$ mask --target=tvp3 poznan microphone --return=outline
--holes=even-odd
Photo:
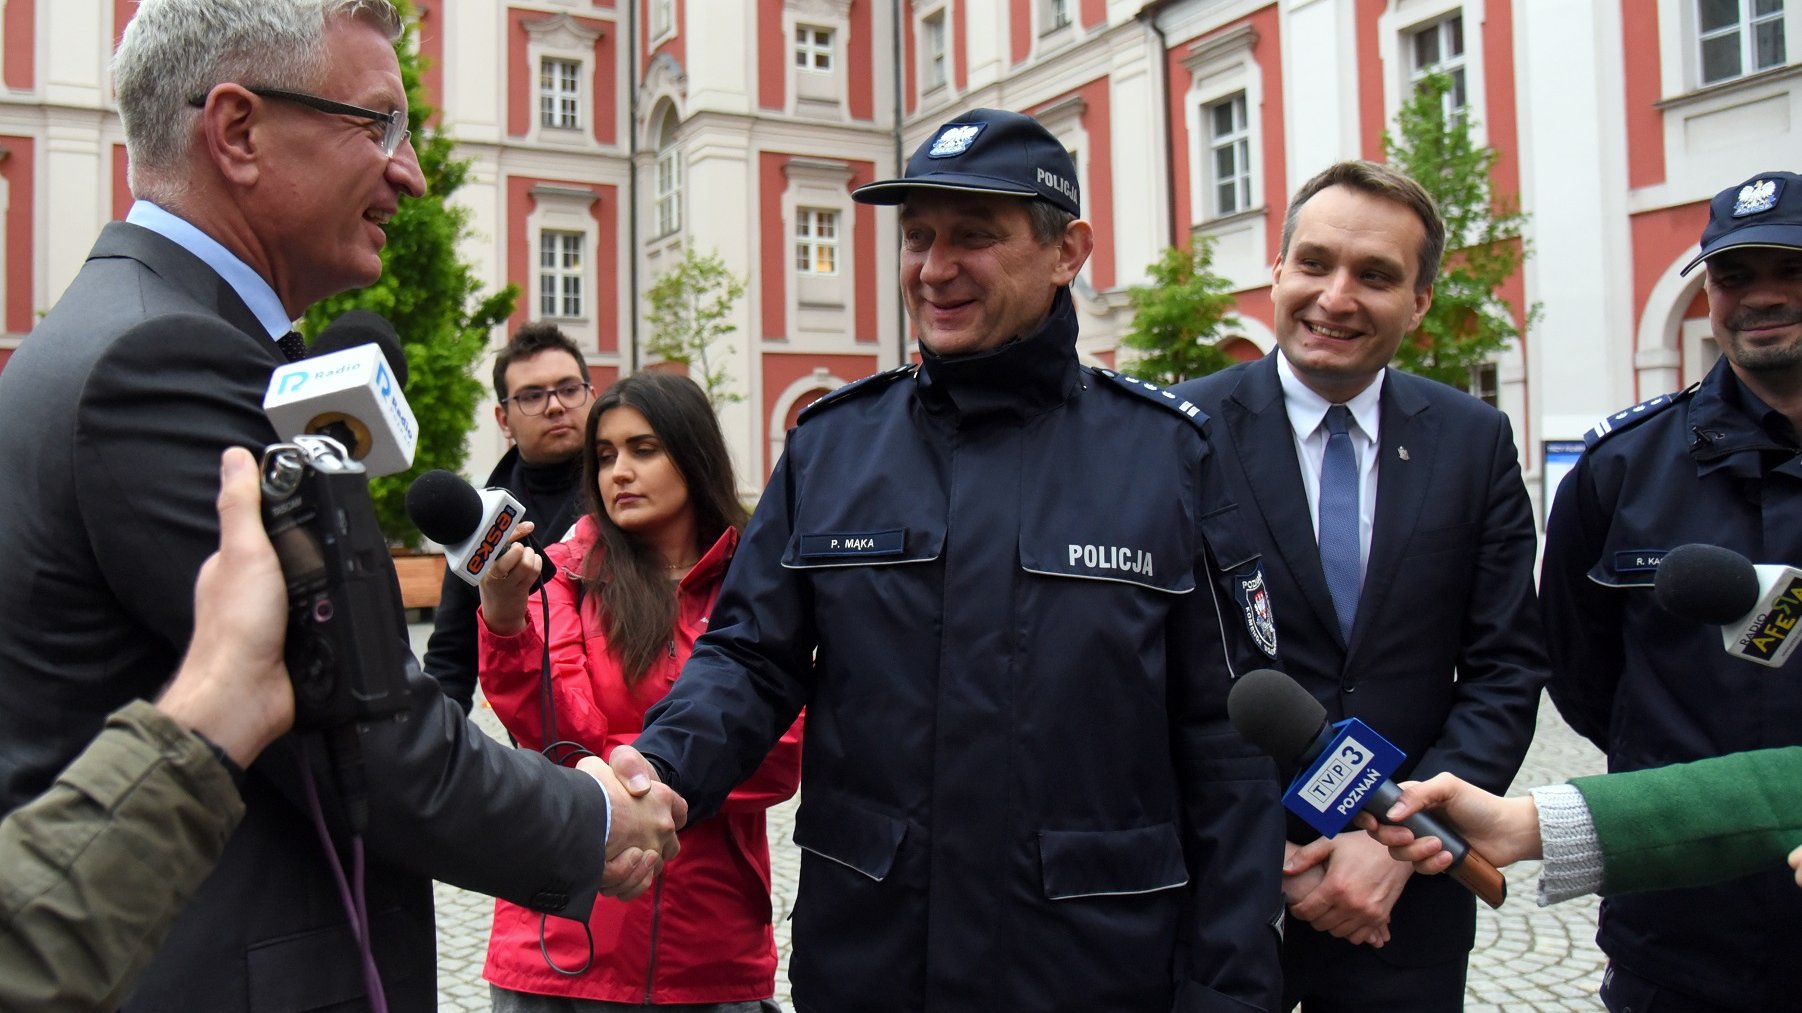
[[[366,310],[351,310],[323,329],[308,358],[278,367],[272,374],[263,409],[281,437],[309,434],[329,435],[343,444],[372,477],[404,472],[411,466],[418,439],[418,424],[401,391],[406,379],[405,359],[393,327],[382,317]]]
[[[526,514],[519,501],[504,490],[489,488],[478,492],[460,477],[446,470],[433,470],[420,475],[408,488],[405,503],[407,513],[423,534],[445,546],[448,569],[471,586],[477,586],[507,547],[509,535]],[[533,589],[542,586],[556,571],[547,558]]]
[[[1802,617],[1802,570],[1782,565],[1755,565],[1735,551],[1719,546],[1694,543],[1677,547],[1664,555],[1656,570],[1653,595],[1661,607],[1680,617],[1721,627],[1724,649],[1732,656],[1770,667],[1782,667],[1797,647],[1798,639],[1792,635]]]
[[[1403,753],[1356,718],[1329,725],[1323,706],[1289,676],[1271,669],[1258,669],[1241,676],[1228,694],[1229,719],[1242,736],[1275,759],[1284,773],[1297,772],[1284,795],[1284,806],[1326,837],[1338,834],[1360,809],[1387,823],[1383,815],[1402,795],[1390,777],[1405,758]],[[1401,822],[1418,837],[1437,837],[1454,859],[1449,874],[1492,908],[1499,908],[1507,896],[1503,874],[1439,819],[1423,811]]]

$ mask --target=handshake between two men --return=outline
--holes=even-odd
[[[610,818],[606,849],[607,862],[600,893],[622,900],[633,900],[651,886],[662,865],[678,853],[677,833],[686,823],[688,807],[684,799],[658,780],[654,768],[631,746],[620,746],[613,752],[612,765],[592,755],[579,760],[576,767],[594,777],[608,793]]]

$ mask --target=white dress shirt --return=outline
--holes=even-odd
[[[1328,434],[1324,425],[1325,414],[1333,404],[1307,386],[1279,350],[1277,354],[1277,368],[1308,505],[1318,544],[1320,476]],[[1367,572],[1377,493],[1380,397],[1386,371],[1345,404],[1352,418],[1348,430],[1356,460],[1359,486],[1360,583]]]

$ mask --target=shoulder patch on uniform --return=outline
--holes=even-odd
[[[1109,369],[1096,367],[1089,371],[1102,377],[1112,385],[1185,417],[1199,430],[1205,433],[1209,416],[1197,405],[1163,387]]]
[[[1585,446],[1593,446],[1605,438],[1635,426],[1690,397],[1700,387],[1698,382],[1676,393],[1663,394],[1608,416],[1603,419],[1584,434]]]
[[[797,424],[805,421],[811,416],[831,405],[839,403],[859,393],[878,389],[897,379],[913,375],[918,369],[917,364],[909,363],[852,381],[824,394],[801,411],[797,417]]]

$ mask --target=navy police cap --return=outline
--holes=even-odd
[[[926,188],[1040,198],[1071,214],[1080,216],[1080,204],[1074,164],[1064,146],[1034,118],[1006,110],[977,108],[938,128],[909,158],[903,178],[873,182],[853,190],[852,198],[864,204],[901,205],[910,189]]]
[[[1723,190],[1711,200],[1709,220],[1702,234],[1699,255],[1679,272],[1685,276],[1699,263],[1724,250],[1743,247],[1802,249],[1802,175],[1780,171],[1761,174],[1740,185]]]

